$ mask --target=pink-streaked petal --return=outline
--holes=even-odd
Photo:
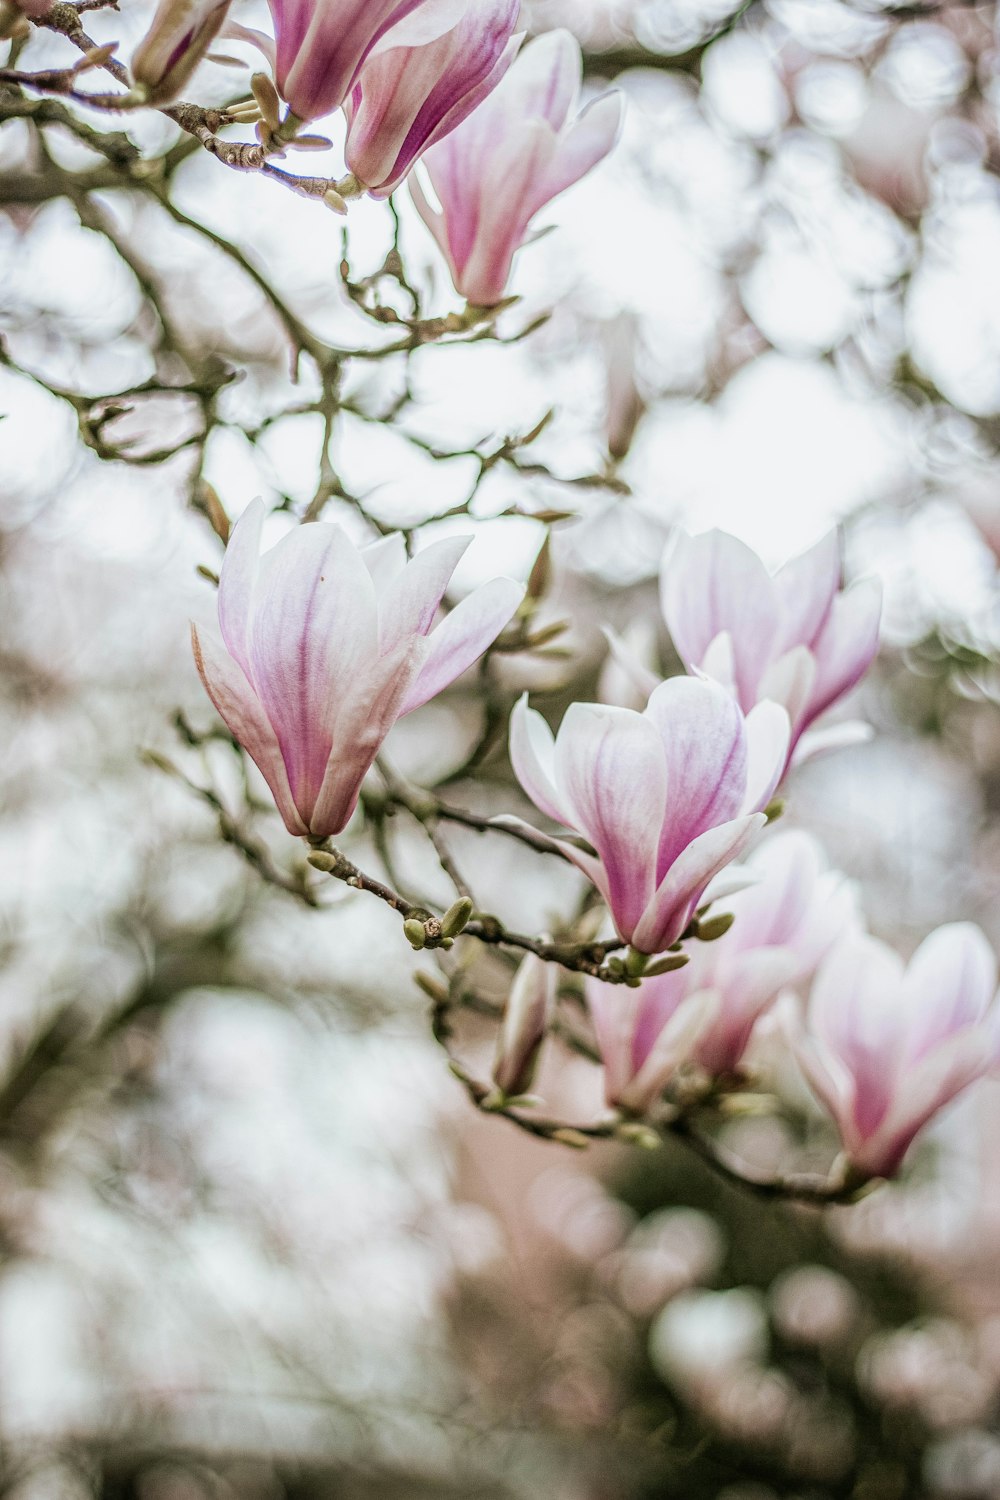
[[[409,713],[449,686],[480,658],[514,615],[524,595],[524,586],[507,578],[498,578],[480,586],[458,604],[433,631],[426,641],[424,658],[403,701],[400,714]]]
[[[680,855],[664,877],[631,936],[632,944],[641,951],[652,954],[662,952],[682,935],[711,880],[728,864],[740,856],[766,821],[762,813],[731,820],[700,835]]]
[[[607,983],[588,977],[585,981],[586,1000],[593,1023],[598,1048],[605,1071],[605,1098],[610,1105],[616,1104],[630,1081],[632,1073],[632,1038],[641,1002],[641,991]]]
[[[401,533],[394,532],[361,549],[361,556],[373,581],[377,598],[382,595],[404,570],[408,561],[405,542]]]
[[[560,792],[573,813],[574,824],[593,845],[606,872],[608,902],[619,933],[626,937],[640,917],[653,890],[657,843],[666,803],[666,768],[660,739],[653,725],[634,711],[603,705],[575,703],[566,712],[555,743],[555,779]]]
[[[358,550],[338,526],[316,523],[296,528],[267,555],[267,565],[255,595],[256,606],[250,626],[250,655],[253,685],[278,738],[295,802],[308,822],[326,773],[330,753],[338,738],[337,719],[350,719],[352,697],[367,694],[366,682],[374,667],[377,633],[376,603],[373,583]]]
[[[759,681],[773,656],[780,622],[780,610],[772,579],[758,556],[735,537],[717,530],[690,537],[681,535],[667,552],[661,573],[661,601],[664,617],[678,653],[689,668],[700,666],[711,643],[724,630],[731,636],[736,690],[742,707],[747,711],[756,701]]]
[[[329,716],[331,746],[310,821],[310,830],[316,837],[327,837],[340,832],[353,814],[364,778],[395,720],[400,716],[402,698],[417,666],[418,643],[405,639],[361,674],[348,691],[341,690]]]
[[[689,668],[723,685],[732,695],[737,697],[735,657],[731,633],[724,629],[710,643],[699,664],[693,664]]]
[[[746,793],[747,749],[743,716],[732,696],[719,684],[701,678],[672,677],[657,687],[651,695],[643,716],[656,728],[662,742],[667,769],[667,815],[662,827],[655,874],[658,882],[683,849],[707,829],[729,821],[741,811]]]
[[[379,649],[383,654],[392,650],[406,637],[427,635],[433,624],[440,602],[457,565],[473,538],[467,536],[448,538],[434,543],[416,554],[394,578],[379,591],[378,604],[379,626]]]
[[[628,684],[643,701],[647,701],[650,695],[663,679],[646,665],[634,648],[632,642],[608,627],[604,627],[603,632],[607,641],[611,658]],[[619,706],[631,706],[627,704]]]
[[[851,934],[836,945],[819,967],[813,986],[808,1015],[809,1025],[823,1048],[839,1058],[854,1083],[853,1118],[858,1139],[865,1140],[880,1128],[900,1084],[900,1069],[906,1017],[902,991],[902,964],[893,949],[866,934]]]
[[[277,739],[265,714],[242,670],[224,648],[209,635],[202,635],[192,625],[192,643],[196,665],[207,693],[230,731],[250,755],[268,784],[288,831],[295,835],[305,835],[308,830],[294,803]]]
[[[218,615],[221,634],[228,650],[249,678],[251,674],[249,647],[249,628],[253,605],[253,595],[260,569],[260,541],[265,512],[262,500],[258,498],[249,504],[231,531],[220,574],[218,593]]]
[[[805,721],[813,693],[816,674],[815,659],[807,646],[799,645],[787,651],[766,669],[759,686],[759,699],[769,699],[780,704],[786,709],[794,738],[799,725]]]
[[[720,962],[716,972],[716,984],[720,997],[713,1024],[701,1037],[696,1058],[708,1072],[716,1075],[734,1071],[743,1057],[756,1022],[793,976],[796,967],[793,955],[779,947],[761,947],[738,955],[730,963]]]
[[[537,808],[553,821],[573,828],[573,813],[557,786],[555,768],[555,742],[548,724],[537,710],[529,708],[526,692],[514,706],[510,721],[510,757],[513,770],[523,790]]]
[[[469,0],[420,0],[416,6],[411,6],[406,14],[382,35],[369,55],[374,56],[382,52],[402,48],[420,48],[434,41],[459,24],[469,7]]]
[[[875,578],[866,578],[858,581],[835,599],[827,619],[812,648],[817,661],[817,675],[809,710],[810,719],[816,718],[856,684],[868,669],[878,650],[882,599],[881,585]]]
[[[595,100],[583,110],[579,117],[561,137],[547,173],[536,189],[533,199],[539,208],[578,181],[611,152],[620,134],[623,115],[623,96],[619,90],[613,90]]]
[[[545,121],[554,133],[563,127],[579,96],[582,74],[582,61],[579,43],[567,29],[556,28],[537,37],[522,52],[505,80],[503,96],[498,102],[512,118],[537,118]]]
[[[700,1038],[713,1023],[719,1001],[718,993],[709,989],[694,989],[685,995],[654,1038],[629,1084],[621,1093],[617,1102],[622,1107],[636,1113],[646,1113],[656,1104],[679,1067],[692,1059]]]
[[[798,645],[810,646],[826,620],[840,583],[841,567],[839,536],[833,529],[809,550],[785,564],[774,577],[774,588],[781,607],[781,618],[774,649],[783,653]]]
[[[763,810],[771,800],[784,772],[787,763],[790,737],[789,717],[785,709],[776,703],[765,701],[755,706],[745,718],[746,774],[745,792],[740,811],[745,813]]]
[[[852,1156],[858,1165],[876,1175],[890,1177],[895,1174],[915,1137],[933,1118],[971,1084],[987,1074],[993,1061],[989,1027],[979,1026],[949,1039],[910,1069],[879,1132],[863,1143]]]
[[[980,929],[970,922],[943,925],[928,936],[914,953],[903,981],[907,1007],[907,1022],[904,1042],[906,1058],[917,1063],[937,1046],[980,1022],[993,1001],[997,986],[997,962],[992,949]]]

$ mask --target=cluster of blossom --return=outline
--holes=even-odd
[[[524,34],[516,31],[521,0],[269,0],[275,35],[251,31],[227,19],[231,0],[160,0],[150,31],[132,56],[133,101],[163,105],[175,100],[220,33],[255,43],[270,61],[274,82],[260,74],[254,80],[259,137],[278,155],[288,146],[326,144],[325,138],[301,135],[301,126],[342,110],[346,119],[346,176],[327,195],[327,202],[341,209],[349,196],[389,197],[422,158],[438,206],[412,181],[414,201],[447,260],[454,285],[471,307],[493,307],[502,301],[514,255],[526,238],[530,221],[544,205],[587,173],[615,145],[621,118],[621,96],[612,90],[578,112],[582,67],[580,45],[567,30],[552,31],[523,46]],[[49,8],[46,0],[16,0],[26,14]]]
[[[805,1077],[837,1123],[852,1181],[894,1174],[916,1133],[945,1103],[1000,1062],[996,962],[981,932],[969,923],[942,927],[922,944],[906,969],[888,946],[865,932],[851,885],[829,870],[815,841],[802,831],[771,834],[740,869],[734,865],[768,822],[768,807],[791,762],[824,742],[812,723],[856,684],[877,652],[881,597],[871,579],[842,588],[837,538],[831,535],[771,577],[755,554],[729,535],[678,536],[662,565],[665,622],[689,675],[646,682],[648,701],[642,710],[599,703],[571,704],[556,735],[523,698],[510,717],[510,754],[514,772],[531,802],[567,834],[531,832],[577,866],[600,893],[626,956],[614,961],[613,982],[589,978],[586,990],[610,1106],[627,1116],[654,1118],[673,1087],[732,1087],[759,1020],[787,996],[785,1029]],[[195,632],[195,655],[205,686],[222,717],[264,774],[289,831],[318,843],[342,831],[356,808],[362,782],[393,722],[448,686],[489,647],[518,609],[523,590],[508,578],[485,583],[434,624],[465,541],[443,540],[408,558],[399,535],[359,550],[335,524],[298,527],[261,557],[262,504],[254,502],[232,531],[218,593],[222,643]],[[501,1031],[494,1078],[505,1099],[527,1090],[554,1009],[553,965],[530,953],[517,973]],[[724,896],[725,913],[706,914]]]

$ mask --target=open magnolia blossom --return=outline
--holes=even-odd
[[[711,531],[692,537],[681,533],[668,547],[661,570],[661,596],[664,618],[680,657],[689,670],[698,670],[729,687],[746,713],[758,702],[769,699],[785,704],[792,724],[790,753],[797,762],[809,754],[865,736],[865,726],[839,725],[827,732],[806,733],[817,718],[856,685],[877,653],[882,591],[877,581],[867,577],[842,590],[838,538],[834,531],[772,576],[752,549],[728,533]]]
[[[784,988],[805,984],[830,946],[858,923],[854,889],[837,873],[827,869],[818,843],[804,832],[790,831],[767,840],[749,859],[746,870],[757,882],[726,897],[726,906],[736,920],[716,941],[690,944],[691,962],[682,969],[643,979],[639,989],[627,989],[592,979],[587,980],[587,998],[605,1071],[606,1102],[639,1115],[649,1111],[681,1066],[694,1064],[714,1078],[734,1074],[743,1059],[755,1025]]]
[[[789,730],[787,713],[778,704],[762,703],[745,716],[727,691],[709,680],[677,677],[658,686],[643,712],[578,702],[568,708],[555,740],[543,717],[521,698],[511,718],[510,751],[514,771],[527,795],[542,812],[590,842],[592,854],[563,838],[552,842],[592,880],[605,898],[620,937],[645,954],[659,953],[681,938],[713,877],[742,853],[766,819],[762,811],[769,801],[785,763]]]
[[[342,105],[358,79],[364,63],[380,49],[419,46],[437,37],[461,20],[472,0],[268,0],[275,31],[275,78],[279,91],[298,120],[309,121],[325,116]]]
[[[204,684],[222,718],[262,771],[290,833],[321,838],[341,832],[354,811],[364,777],[393,723],[437,694],[476,661],[514,614],[523,595],[522,585],[501,577],[477,588],[432,629],[444,591],[470,539],[453,537],[433,544],[408,561],[402,536],[395,534],[362,550],[334,523],[300,525],[261,557],[260,538],[265,509],[259,499],[250,505],[232,532],[220,576],[218,611],[222,642],[193,629],[195,659]]]
[[[387,197],[405,178],[421,153],[455,129],[496,87],[516,55],[522,37],[513,37],[521,0],[475,0],[455,27],[422,46],[397,46],[378,52],[367,61],[344,105],[348,123],[345,151],[346,164],[359,183],[377,198]]]
[[[138,90],[148,103],[162,105],[178,98],[194,71],[221,30],[227,18],[230,0],[160,0],[149,30],[133,55],[130,71]]]
[[[525,47],[495,90],[455,131],[429,149],[423,161],[440,208],[433,208],[418,183],[411,178],[411,189],[416,205],[448,261],[455,288],[473,306],[493,306],[502,300],[516,250],[524,243],[530,221],[543,206],[595,166],[613,148],[620,128],[621,96],[615,92],[605,94],[576,114],[582,75],[581,47],[569,31],[557,30],[538,37]]]
[[[842,940],[821,964],[813,986],[804,1031],[796,1038],[799,1061],[808,1080],[837,1123],[848,1160],[859,1175],[893,1176],[917,1133],[937,1112],[974,1081],[993,1070],[1000,1060],[1000,1009],[996,998],[997,970],[995,957],[980,929],[969,923],[955,923],[938,928],[921,944],[906,967],[891,948],[871,936],[855,933]]]

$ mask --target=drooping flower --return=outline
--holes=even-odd
[[[408,561],[402,537],[396,534],[360,551],[338,526],[324,522],[300,526],[260,557],[263,504],[255,500],[234,528],[221,571],[218,606],[222,642],[193,630],[195,659],[204,684],[222,718],[262,771],[290,833],[322,838],[339,832],[352,816],[364,777],[392,724],[448,686],[482,654],[515,612],[524,588],[510,579],[495,579],[472,592],[433,629],[442,595],[470,539],[454,538],[434,543]]]
[[[323,117],[342,105],[355,84],[365,62],[381,48],[418,46],[439,36],[460,20],[470,0],[268,0],[275,31],[275,80],[282,96],[298,119],[307,121]]]
[[[522,1094],[531,1086],[540,1050],[548,1028],[555,997],[555,967],[529,952],[519,966],[510,990],[499,1035],[493,1077],[499,1089],[507,1096]]]
[[[177,98],[222,28],[228,13],[230,0],[160,0],[149,30],[132,57],[131,71],[135,84],[149,103],[159,105],[171,102]]]
[[[682,935],[712,878],[743,851],[765,820],[762,811],[777,784],[787,754],[788,716],[774,703],[760,703],[746,718],[727,690],[704,679],[672,678],[655,689],[644,712],[583,702],[570,705],[555,740],[543,718],[522,699],[511,717],[510,751],[514,771],[528,796],[542,812],[590,842],[594,855],[561,838],[552,842],[594,882],[606,900],[619,935],[643,953],[659,953]]]
[[[365,64],[345,104],[348,127],[345,152],[347,166],[361,184],[376,198],[386,198],[407,175],[417,159],[427,148],[453,131],[494,90],[514,59],[521,39],[513,36],[521,0],[472,0],[460,22],[435,40],[419,46],[398,46],[376,52]]]
[[[621,95],[607,92],[576,115],[582,72],[580,45],[569,32],[557,29],[533,40],[521,53],[497,88],[458,128],[428,151],[423,161],[441,209],[435,211],[415,179],[410,184],[416,205],[447,259],[455,287],[473,306],[493,306],[502,300],[514,254],[524,242],[530,220],[548,202],[579,179],[609,153],[617,138],[621,116]]]
[[[684,664],[729,686],[746,713],[763,698],[779,701],[787,707],[792,725],[790,750],[796,761],[828,745],[850,743],[855,726],[840,725],[826,732],[805,733],[819,716],[857,684],[877,653],[882,591],[877,581],[867,577],[842,590],[837,535],[833,532],[771,576],[751,548],[720,530],[692,537],[681,534],[667,551],[661,573],[661,600],[666,623]]]
[[[682,969],[643,979],[638,990],[588,979],[587,996],[605,1069],[607,1103],[643,1114],[655,1103],[680,1065],[693,1062],[715,1077],[736,1072],[756,1024],[784,988],[805,984],[830,946],[858,923],[854,892],[838,873],[826,869],[820,847],[806,833],[791,831],[770,839],[747,860],[747,872],[759,877],[757,883],[727,896],[725,904],[736,920],[717,941],[689,945],[690,962]]]
[[[810,998],[805,1033],[798,1039],[797,1052],[806,1077],[835,1120],[849,1161],[860,1175],[894,1176],[912,1140],[931,1118],[967,1086],[996,1067],[1000,1058],[1000,1007],[997,1003],[997,961],[980,929],[969,923],[953,923],[937,929],[921,944],[906,967],[888,944],[858,933],[838,944],[819,968]]]

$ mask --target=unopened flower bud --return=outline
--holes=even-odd
[[[138,95],[146,102],[156,105],[170,103],[177,98],[220,31],[228,13],[230,0],[160,0],[151,27],[133,56],[131,70]]]
[[[497,1053],[493,1071],[494,1080],[505,1096],[521,1095],[528,1090],[532,1082],[541,1046],[547,1031],[554,1002],[554,975],[551,965],[529,952],[518,968],[509,995],[499,1036]]]
[[[650,978],[673,971],[685,966],[689,961],[689,954],[682,952],[666,955],[649,965],[645,971],[644,977]]]
[[[441,935],[443,939],[452,939],[461,933],[472,916],[474,905],[471,899],[467,897],[462,897],[451,906],[441,919]]]
[[[424,948],[426,941],[426,930],[423,922],[415,918],[410,918],[403,922],[403,932],[411,946],[416,950]]]
[[[414,981],[424,994],[437,1005],[443,1005],[448,1001],[449,995],[447,986],[439,978],[419,970],[414,976]]]
[[[263,73],[255,73],[251,79],[251,90],[262,120],[273,130],[277,130],[281,122],[281,102],[277,91],[270,77]]]
[[[323,873],[330,874],[338,867],[338,858],[326,850],[313,850],[307,856],[307,862],[314,868]]]
[[[696,932],[699,939],[705,942],[712,942],[722,937],[732,926],[736,916],[732,913],[721,913],[715,916],[698,920]]]

